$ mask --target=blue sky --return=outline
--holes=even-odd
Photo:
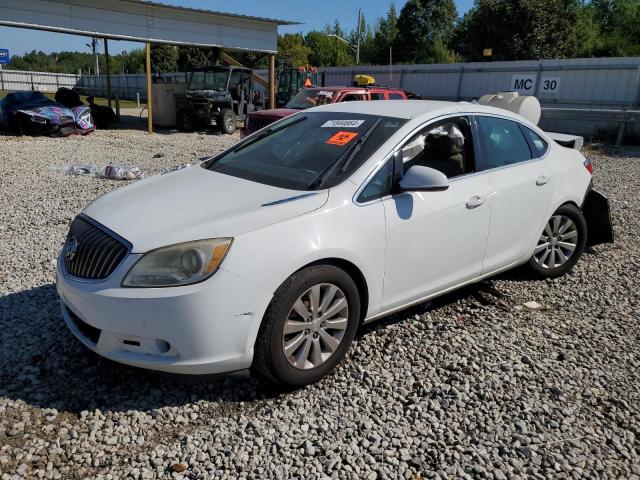
[[[229,2],[206,0],[155,0],[161,3],[250,15],[300,21],[304,25],[285,27],[280,27],[280,33],[305,31],[322,28],[326,23],[332,23],[338,17],[344,29],[349,30],[356,26],[358,8],[362,8],[367,21],[372,21],[386,13],[392,0],[373,0],[361,1],[327,0],[312,3],[306,0],[243,0],[239,2]],[[20,54],[34,50],[41,50],[47,52],[67,50],[90,51],[85,45],[87,39],[83,37],[31,30],[0,27],[0,48],[8,48],[11,55]],[[134,48],[139,48],[142,44],[120,41],[110,41],[110,54]],[[474,0],[455,0],[461,15],[472,6]],[[405,2],[404,0],[395,0],[398,11]]]

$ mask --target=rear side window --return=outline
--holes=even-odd
[[[480,132],[485,148],[485,160],[484,165],[480,165],[479,170],[486,170],[511,165],[530,160],[533,158],[528,142],[517,123],[513,121],[495,117],[478,116],[477,118]]]
[[[365,100],[365,95],[361,94],[347,94],[340,100],[343,102],[356,101],[360,101]]]
[[[539,158],[545,155],[549,147],[548,143],[536,133],[532,130],[525,126],[521,125],[521,128],[530,144],[532,150],[534,158]]]
[[[370,93],[371,99],[372,100],[385,100],[384,95],[384,94],[380,92]]]
[[[396,93],[389,93],[388,96],[389,100],[401,100],[405,98],[400,94]]]

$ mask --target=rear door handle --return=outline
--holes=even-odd
[[[544,175],[541,175],[536,181],[536,185],[538,186],[542,186],[546,185],[549,182],[550,178]]]
[[[473,209],[477,208],[485,203],[486,203],[486,198],[478,195],[472,196],[466,204],[467,209]]]

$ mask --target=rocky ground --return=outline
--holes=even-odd
[[[90,200],[124,183],[85,177],[64,177],[51,168],[66,163],[132,163],[151,175],[168,166],[188,162],[226,147],[237,137],[170,133],[148,136],[141,131],[125,130],[64,139],[0,137],[0,478],[106,478],[409,478],[539,478],[640,478],[640,150],[625,149],[591,154],[596,168],[596,184],[612,201],[617,243],[589,251],[571,275],[554,281],[535,281],[518,271],[436,300],[429,309],[408,310],[363,329],[346,360],[334,374],[316,385],[290,393],[276,392],[252,379],[221,379],[204,382],[185,382],[110,363],[89,352],[68,332],[59,313],[54,283],[54,260],[71,220]]]

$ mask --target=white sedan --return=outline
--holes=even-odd
[[[573,268],[586,246],[613,241],[608,200],[592,189],[591,164],[579,151],[559,146],[534,124],[505,110],[464,103],[413,101],[340,103],[311,109],[274,123],[217,156],[189,168],[149,178],[110,193],[93,202],[73,222],[57,263],[57,287],[64,319],[72,332],[89,348],[110,359],[138,367],[183,374],[210,374],[253,369],[277,383],[298,386],[315,382],[332,370],[344,357],[360,325],[525,263],[542,277],[560,276]]]

